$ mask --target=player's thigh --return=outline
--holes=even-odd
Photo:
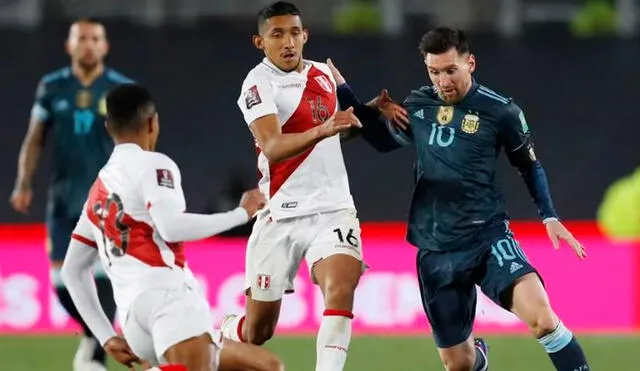
[[[467,342],[472,333],[477,297],[476,290],[468,269],[463,264],[461,253],[434,252],[419,250],[417,256],[417,272],[423,307],[430,323],[436,344],[440,349],[450,348]]]
[[[485,294],[497,304],[505,309],[510,310],[512,306],[514,287],[519,280],[528,275],[532,274],[539,277],[536,269],[530,262],[516,239],[505,223],[505,227],[495,229],[486,235],[483,244],[485,244],[484,251],[484,265],[483,274],[480,278],[478,283]]]
[[[151,320],[150,324],[155,353],[161,361],[165,361],[164,356],[168,349],[187,340],[199,338],[208,338],[212,341],[220,338],[220,334],[214,330],[214,325],[209,304],[194,282],[177,289],[167,291],[161,305],[150,313]],[[203,340],[193,340],[199,344]]]
[[[158,358],[155,352],[151,331],[149,314],[157,304],[152,301],[157,300],[161,300],[164,296],[158,295],[149,296],[144,294],[133,302],[127,315],[122,324],[122,331],[124,336],[132,350],[137,356],[154,364],[158,364]]]
[[[255,224],[247,245],[245,271],[245,288],[253,301],[266,302],[273,302],[280,301],[285,293],[293,291],[293,280],[297,272],[303,255],[302,251],[297,251],[297,242],[290,237],[295,228],[295,222],[282,222],[274,221],[267,217],[260,217]]]
[[[313,228],[316,235],[311,242],[306,255],[306,261],[311,270],[311,275],[314,281],[319,284],[323,292],[336,288],[342,291],[353,292],[364,269],[360,224],[355,209],[346,209],[331,213],[323,214],[318,217],[318,222]]]
[[[234,342],[228,339],[224,339],[224,345],[220,352],[219,365],[219,371],[226,371],[250,370],[257,371],[283,371],[284,368],[281,362],[274,354],[263,348],[252,344]]]
[[[77,223],[78,218],[72,218],[63,216],[47,215],[46,219],[47,239],[47,250],[51,261],[54,266],[60,267],[66,255],[72,233]]]

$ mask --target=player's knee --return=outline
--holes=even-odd
[[[326,307],[332,309],[338,309],[351,310],[354,294],[356,288],[357,282],[349,282],[334,280],[327,282],[324,288]]]
[[[251,344],[258,345],[262,345],[272,338],[275,332],[276,324],[266,324],[268,325],[263,325],[252,327],[254,326],[250,326],[247,330],[247,342]]]
[[[557,317],[549,306],[544,306],[539,309],[534,317],[532,323],[528,324],[535,337],[538,338],[542,337],[554,331],[558,323]]]

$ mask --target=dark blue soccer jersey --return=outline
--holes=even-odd
[[[113,143],[104,126],[106,111],[105,97],[110,90],[121,83],[132,81],[115,70],[108,68],[89,86],[84,86],[72,73],[71,68],[67,67],[46,75],[40,81],[31,115],[47,125],[47,131],[51,132],[54,151],[54,167],[51,182],[49,205],[50,211],[54,216],[67,217],[76,217],[80,215],[82,206],[88,191],[99,171],[108,159],[113,148]]]

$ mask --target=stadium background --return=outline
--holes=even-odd
[[[426,75],[416,48],[420,35],[434,25],[453,24],[468,29],[478,62],[477,79],[501,93],[515,97],[526,112],[537,140],[538,155],[545,165],[557,209],[589,248],[589,260],[579,263],[568,250],[553,252],[520,177],[502,158],[497,181],[503,185],[515,230],[530,258],[541,268],[557,311],[582,336],[595,369],[628,369],[640,344],[640,251],[633,241],[616,241],[604,235],[595,220],[607,186],[632,172],[640,162],[637,89],[640,79],[637,31],[640,3],[636,0],[603,1],[457,0],[388,0],[355,2],[346,0],[296,1],[312,34],[304,52],[307,58],[321,60],[331,57],[362,97],[375,95],[384,86],[398,99],[425,82]],[[0,109],[2,114],[0,193],[8,197],[13,186],[17,155],[37,82],[42,74],[69,63],[62,49],[70,19],[93,15],[105,20],[112,49],[107,63],[151,88],[158,102],[163,128],[159,147],[181,165],[189,209],[200,212],[222,211],[232,206],[238,192],[255,184],[255,153],[250,135],[235,104],[245,73],[263,57],[250,44],[256,12],[265,1],[238,0],[126,1],[0,0],[0,82]],[[413,249],[403,241],[405,217],[410,196],[413,155],[409,149],[381,156],[359,140],[343,146],[352,188],[363,224],[365,249],[372,268],[363,280],[357,299],[355,333],[362,335],[353,343],[347,369],[440,369],[421,309],[413,269]],[[35,200],[30,216],[18,216],[6,202],[0,211],[0,371],[67,370],[75,347],[74,327],[53,298],[49,285],[42,224],[49,162],[46,155],[36,177]],[[192,244],[190,252],[194,267],[208,290],[214,313],[240,310],[244,236],[229,236]],[[477,330],[491,336],[493,370],[551,370],[543,351],[509,315],[482,299],[479,303]],[[312,368],[318,300],[305,275],[301,273],[298,294],[287,298],[280,332],[286,335],[268,345],[284,358],[292,371]]]

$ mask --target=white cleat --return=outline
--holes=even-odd
[[[232,333],[238,330],[235,328],[233,328],[232,324],[235,323],[235,319],[239,316],[234,314],[228,314],[230,315],[225,315],[222,321],[221,320],[220,328],[223,337],[229,339],[233,338]]]

